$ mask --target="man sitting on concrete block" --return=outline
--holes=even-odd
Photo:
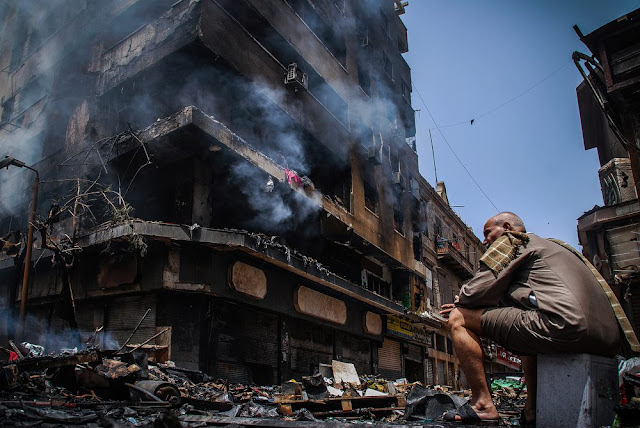
[[[444,415],[446,420],[478,421],[499,419],[486,381],[480,337],[485,337],[521,356],[528,392],[521,422],[528,424],[535,420],[536,402],[536,355],[540,353],[587,353],[613,357],[620,347],[620,332],[611,300],[611,291],[607,284],[601,284],[583,257],[566,244],[542,238],[527,232],[522,221],[515,213],[503,212],[489,219],[484,226],[484,245],[489,248],[480,260],[481,266],[475,277],[463,286],[455,304],[443,304],[441,314],[448,317],[448,326],[455,350],[472,392],[472,398],[465,408]]]

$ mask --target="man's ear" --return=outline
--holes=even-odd
[[[503,229],[506,230],[513,230],[513,228],[509,222],[504,222],[504,224],[502,226]]]

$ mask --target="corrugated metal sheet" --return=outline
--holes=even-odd
[[[402,360],[401,343],[384,337],[383,346],[378,349],[378,357],[379,373],[384,377],[390,379],[402,378]]]
[[[277,316],[258,311],[254,308],[249,308],[238,305],[228,305],[223,304],[215,306],[218,312],[216,317],[221,323],[218,329],[216,375],[232,382],[251,383],[270,385],[277,382],[278,360],[278,320]]]
[[[436,383],[434,380],[434,359],[432,358],[428,358],[427,361],[427,375],[426,382],[428,385],[432,385]]]

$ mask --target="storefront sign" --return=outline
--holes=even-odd
[[[518,370],[520,369],[521,362],[520,358],[503,348],[497,345],[497,351],[496,362],[504,365],[510,368]]]
[[[387,332],[390,334],[409,339],[413,339],[413,328],[411,322],[402,319],[396,316],[390,315],[387,318]]]

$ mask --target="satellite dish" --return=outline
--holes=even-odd
[[[599,271],[601,270],[602,266],[602,261],[600,257],[597,254],[593,256],[592,261],[593,266]]]

